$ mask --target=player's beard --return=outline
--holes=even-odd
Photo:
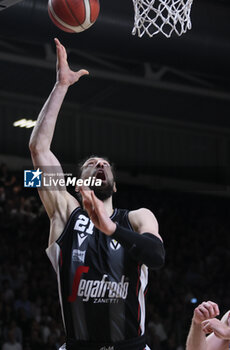
[[[111,182],[107,181],[105,185],[99,186],[90,186],[90,189],[93,190],[97,198],[103,201],[104,201],[113,195],[114,189],[113,191],[114,186],[114,182],[113,181]]]

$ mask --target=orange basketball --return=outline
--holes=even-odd
[[[99,0],[49,0],[48,5],[48,12],[51,19],[55,25],[61,29],[66,32],[72,33],[76,33],[81,32],[89,28],[96,20],[99,14],[100,8]]]

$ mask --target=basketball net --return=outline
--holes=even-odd
[[[164,34],[168,39],[174,31],[179,37],[189,29],[191,29],[191,21],[190,17],[191,7],[194,0],[133,0],[134,9],[135,13],[134,21],[134,25],[132,33],[134,35],[137,33],[140,38],[146,33],[151,37],[159,33]]]

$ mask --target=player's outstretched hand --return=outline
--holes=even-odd
[[[76,72],[72,71],[69,67],[67,59],[67,55],[65,47],[63,46],[57,38],[54,39],[56,45],[57,57],[57,69],[56,67],[57,73],[57,83],[68,87],[78,81],[80,77],[84,75],[90,73],[86,70],[82,69]]]
[[[227,325],[219,320],[215,318],[211,319],[209,319],[202,322],[202,330],[207,334],[212,332],[219,338],[227,340],[230,340],[230,329],[229,325]]]
[[[110,218],[108,214],[105,209],[103,202],[96,197],[93,191],[86,188],[81,187],[80,192],[82,196],[83,205],[95,227],[107,235],[112,235],[116,229],[116,225]]]
[[[204,321],[209,319],[214,318],[219,315],[219,308],[217,304],[211,301],[206,301],[208,302],[203,302],[196,308],[195,308],[193,316],[193,322],[197,324],[201,324]]]

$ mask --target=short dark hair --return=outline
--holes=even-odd
[[[91,155],[87,157],[86,157],[77,164],[77,177],[78,179],[81,178],[82,170],[82,168],[84,164],[88,159],[95,158],[99,158],[103,159],[109,163],[111,167],[112,175],[113,173],[114,180],[115,182],[115,168],[114,163],[111,163],[109,159],[107,159],[109,158],[105,156]]]

